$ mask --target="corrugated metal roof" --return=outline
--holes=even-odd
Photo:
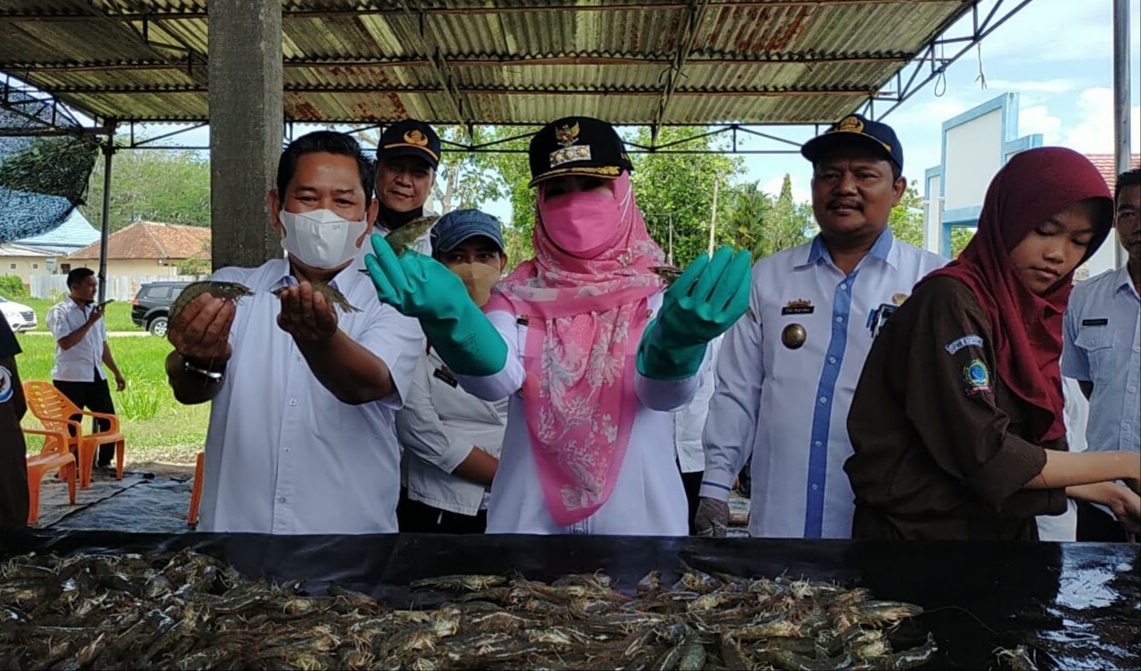
[[[620,0],[286,0],[283,4],[284,105],[287,121],[386,121],[415,116],[434,123],[539,124],[570,113],[590,114],[623,124],[827,123],[853,110],[883,88],[902,67],[979,0],[855,0],[820,2],[809,0]],[[0,0],[0,69],[96,117],[146,121],[207,121],[208,23],[205,0]],[[685,60],[663,114],[660,109],[676,61]],[[441,58],[454,91],[445,89],[435,58]],[[685,38],[691,15],[698,18],[689,41]]]

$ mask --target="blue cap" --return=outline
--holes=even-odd
[[[434,255],[450,252],[463,242],[475,236],[483,236],[493,240],[502,252],[506,251],[501,229],[501,223],[496,217],[476,209],[454,210],[442,216],[432,229],[430,238]]]
[[[836,146],[858,144],[865,145],[881,153],[883,157],[896,165],[902,173],[903,167],[903,149],[893,129],[886,124],[870,120],[860,115],[854,114],[844,118],[832,126],[824,133],[806,142],[801,149],[802,155],[814,164],[827,152]]]

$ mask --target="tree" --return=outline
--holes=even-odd
[[[13,155],[0,155],[0,186],[15,191],[64,197],[74,204],[82,201],[98,150],[97,144],[88,137],[57,136],[53,137],[36,137],[23,142],[21,138],[9,140],[9,144],[24,145]]]
[[[925,204],[917,189],[917,182],[913,181],[906,188],[899,204],[893,208],[889,216],[889,225],[895,238],[918,247],[924,247],[924,218]]]
[[[138,220],[142,220],[198,226],[210,226],[210,171],[208,159],[198,151],[156,150],[120,150],[115,154],[112,162],[110,200],[110,231],[118,230]],[[102,219],[103,178],[104,164],[99,161],[92,172],[87,203],[82,209],[88,219],[98,225]]]
[[[796,203],[793,195],[790,175],[786,174],[782,183],[781,192],[775,201],[767,219],[762,221],[758,237],[758,244],[752,248],[754,258],[761,258],[802,244],[808,240],[815,228],[815,222],[810,205],[803,203]]]
[[[973,227],[957,226],[952,228],[951,233],[951,258],[955,259],[973,238],[977,229]]]
[[[660,130],[658,145],[681,142],[670,149],[684,149],[702,153],[685,154],[660,152],[633,155],[635,169],[632,179],[637,202],[645,217],[650,234],[668,254],[671,225],[673,232],[673,258],[676,265],[683,267],[708,249],[710,228],[713,212],[714,185],[718,184],[720,201],[732,197],[728,186],[732,179],[743,172],[743,159],[716,152],[726,150],[724,142],[705,136],[682,142],[693,135],[694,129],[665,127]],[[715,244],[735,244],[737,236],[737,229],[718,223]],[[633,142],[641,146],[650,146],[650,130],[642,126],[633,135]],[[729,208],[718,202],[718,211],[727,212]]]

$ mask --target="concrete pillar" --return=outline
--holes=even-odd
[[[282,5],[280,0],[211,0],[209,6],[209,103],[211,179],[212,265],[216,269],[226,266],[252,267],[282,255],[278,234],[272,228],[266,197],[275,180],[277,163],[282,151],[283,127]]]

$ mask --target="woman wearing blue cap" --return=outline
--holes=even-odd
[[[548,124],[533,137],[530,148],[532,185],[538,187],[533,259],[526,261],[494,289],[485,317],[465,295],[457,298],[457,280],[441,266],[413,253],[396,257],[380,236],[372,238],[375,253],[365,259],[381,300],[420,320],[425,333],[466,389],[485,400],[509,399],[509,419],[500,464],[492,489],[487,528],[491,533],[687,535],[686,499],[674,457],[672,411],[690,402],[698,386],[697,374],[707,354],[707,343],[725,331],[748,307],[749,254],[722,248],[714,256],[702,255],[667,289],[650,268],[662,263],[663,253],[648,235],[629,182],[631,163],[620,138],[608,123],[584,117],[570,117]]]
[[[430,342],[401,410],[396,413],[396,433],[403,449],[403,489],[397,513],[401,533],[482,533],[486,527],[488,492],[496,472],[507,420],[507,399],[487,401],[467,393]],[[487,303],[492,285],[499,279],[508,263],[499,220],[474,208],[452,212],[441,217],[431,232],[432,255],[462,280],[469,296],[480,308]]]

